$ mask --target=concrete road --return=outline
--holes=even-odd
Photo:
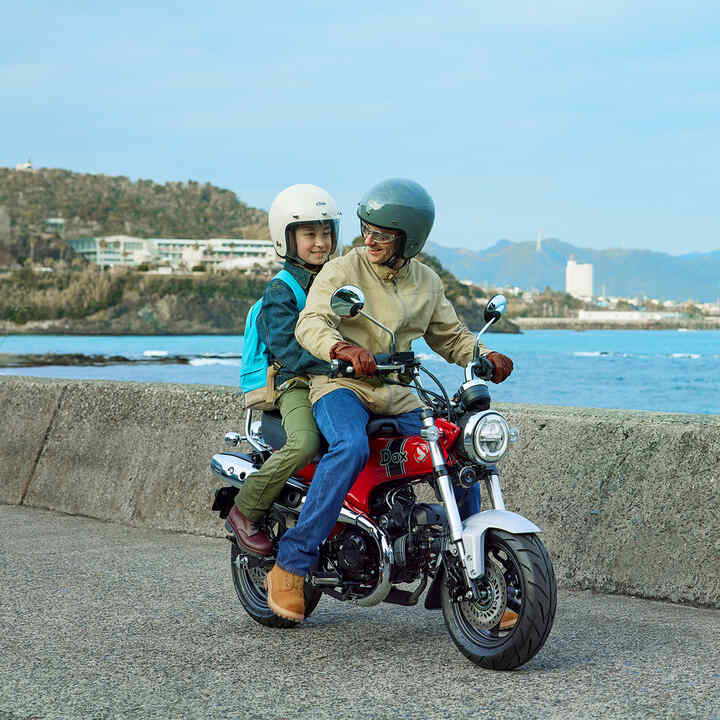
[[[720,612],[624,597],[560,591],[555,626],[543,650],[525,667],[509,674],[480,670],[457,651],[445,630],[441,613],[387,605],[362,609],[324,598],[311,619],[295,630],[268,630],[254,623],[239,607],[230,578],[227,541],[145,530],[26,508],[0,505],[0,720],[75,718],[441,718],[720,718]]]

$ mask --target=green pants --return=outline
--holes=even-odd
[[[248,476],[235,498],[235,503],[239,511],[253,522],[260,520],[270,508],[283,487],[289,476],[309,463],[319,451],[321,436],[314,419],[306,388],[289,389],[280,395],[276,402],[282,417],[282,424],[287,437],[286,443],[280,450],[276,450],[258,471]]]

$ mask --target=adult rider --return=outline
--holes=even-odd
[[[337,288],[351,283],[364,291],[366,312],[394,332],[398,351],[410,351],[412,341],[422,336],[431,348],[449,362],[464,366],[472,360],[477,337],[460,322],[437,274],[415,258],[427,241],[434,219],[434,204],[428,193],[417,183],[404,179],[391,179],[379,183],[367,192],[357,207],[364,245],[327,263],[315,278],[294,333],[300,344],[321,360],[342,359],[353,364],[357,378],[312,376],[310,396],[316,421],[329,446],[317,467],[296,526],[287,530],[280,540],[276,564],[267,576],[268,603],[273,613],[295,621],[304,619],[303,583],[306,573],[318,562],[319,547],[334,527],[346,494],[369,458],[369,445],[365,426],[375,416],[392,416],[403,435],[420,434],[420,404],[416,395],[408,388],[383,383],[373,376],[376,366],[373,354],[389,351],[389,334],[360,316],[345,320],[331,312],[329,299]],[[494,366],[493,382],[503,382],[513,370],[511,359],[480,345],[480,351]],[[462,518],[479,510],[479,496],[474,494],[460,508]]]

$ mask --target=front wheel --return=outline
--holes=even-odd
[[[552,564],[542,542],[533,534],[514,535],[499,529],[492,529],[487,532],[485,540],[486,575],[478,584],[481,600],[469,600],[458,596],[457,588],[453,588],[453,573],[446,570],[441,588],[441,603],[446,626],[453,640],[461,652],[473,662],[487,669],[502,670],[514,669],[529,661],[543,646],[551,630],[556,610],[557,590]]]
[[[257,622],[267,627],[280,628],[288,628],[295,627],[298,623],[279,616],[271,611],[267,602],[267,593],[264,586],[264,582],[267,572],[261,567],[246,567],[240,562],[245,555],[238,548],[234,541],[231,545],[231,570],[233,581],[239,600],[249,615]],[[306,618],[313,612],[321,598],[322,593],[305,583],[304,589],[305,611]]]

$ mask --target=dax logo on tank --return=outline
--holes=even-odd
[[[380,464],[384,467],[388,477],[405,474],[405,464],[408,460],[408,456],[405,447],[406,439],[394,439],[389,441],[385,447],[380,450]]]

